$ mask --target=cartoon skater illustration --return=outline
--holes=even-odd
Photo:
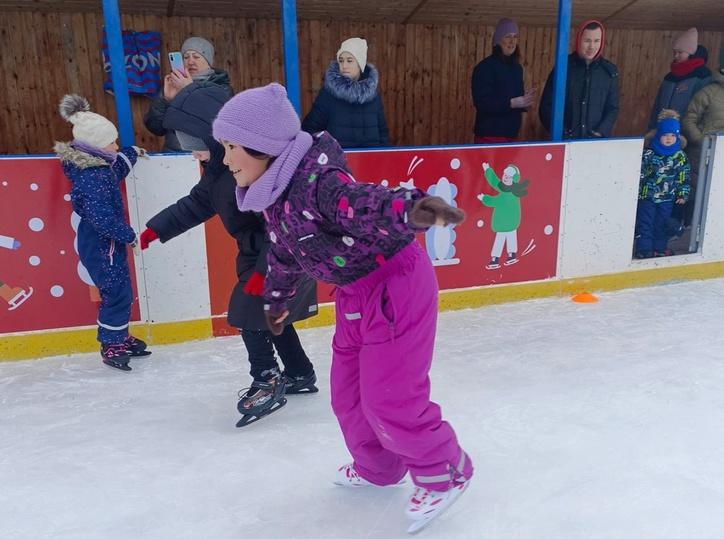
[[[502,180],[498,178],[495,172],[487,163],[483,163],[484,175],[489,185],[499,193],[495,195],[479,194],[478,198],[485,206],[493,208],[492,215],[491,228],[496,234],[491,253],[491,261],[485,268],[490,270],[500,268],[500,258],[505,245],[508,255],[504,265],[508,266],[519,262],[518,254],[517,231],[521,222],[521,209],[520,198],[528,194],[526,190],[530,180],[520,181],[520,171],[518,167],[512,164],[507,165],[503,172]]]
[[[26,301],[33,293],[33,287],[30,287],[26,290],[20,287],[14,287],[0,280],[0,297],[4,299],[9,305],[8,310],[15,310]]]

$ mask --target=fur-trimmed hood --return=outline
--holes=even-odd
[[[373,64],[367,64],[360,80],[355,81],[341,74],[337,61],[335,60],[330,63],[325,75],[324,86],[334,97],[353,104],[362,104],[370,102],[377,96],[377,91],[379,80],[379,74]]]
[[[68,142],[56,142],[53,148],[54,151],[64,165],[72,165],[82,170],[84,169],[102,166],[109,166],[109,163],[103,159],[79,150],[75,148]]]

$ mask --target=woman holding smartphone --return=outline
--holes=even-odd
[[[165,136],[162,152],[179,152],[183,150],[173,130],[165,130],[163,123],[169,104],[182,89],[192,84],[205,85],[213,84],[223,87],[227,92],[229,97],[234,94],[227,72],[213,67],[214,57],[214,46],[207,40],[200,37],[189,37],[182,45],[180,54],[183,65],[173,65],[170,73],[165,76],[163,89],[153,101],[144,119],[145,126],[152,133],[159,136]],[[172,60],[179,55],[174,52],[169,55]]]

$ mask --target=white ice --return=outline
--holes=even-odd
[[[434,396],[477,466],[472,485],[455,506],[420,536],[445,539],[722,538],[724,530],[724,279],[644,288],[602,295],[600,303],[589,305],[556,298],[441,314],[432,380]],[[335,469],[349,459],[329,404],[330,327],[300,332],[320,376],[320,394],[292,397],[280,412],[244,429],[236,429],[236,393],[247,381],[245,353],[240,337],[155,348],[151,358],[135,360],[133,373],[121,373],[102,366],[96,354],[0,364],[0,538],[216,538],[385,539],[405,537],[403,510],[412,485],[349,491],[331,484]]]

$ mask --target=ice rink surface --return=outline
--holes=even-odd
[[[597,304],[577,304],[561,297],[441,314],[432,379],[433,395],[477,467],[470,488],[452,509],[417,537],[453,539],[724,538],[724,280],[709,280],[602,294]],[[291,396],[285,409],[245,429],[235,429],[237,391],[248,384],[248,364],[240,337],[154,348],[152,357],[132,361],[133,373],[122,373],[103,366],[97,353],[0,364],[0,538],[176,538],[388,539],[406,537],[403,510],[413,486],[349,490],[331,484],[335,469],[350,460],[329,404],[330,327],[299,332],[316,367],[321,391],[315,395]]]

